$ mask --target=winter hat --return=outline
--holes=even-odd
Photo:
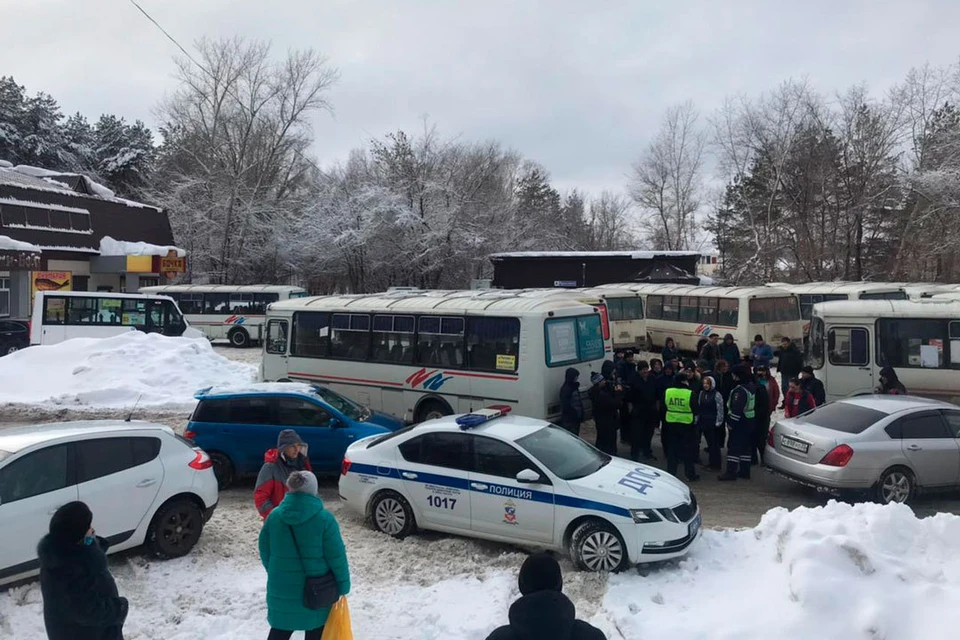
[[[318,495],[318,482],[316,477],[311,471],[296,471],[291,473],[287,480],[286,484],[289,492],[294,493],[300,493],[314,495]]]
[[[812,366],[807,365],[809,366],[805,366],[800,370],[804,373],[807,373],[811,375],[814,375],[814,371],[812,367]]]
[[[52,536],[65,542],[72,543],[78,542],[85,537],[92,524],[92,512],[84,502],[75,501],[66,504],[57,509],[50,521],[49,532]]]
[[[732,374],[739,379],[744,380],[750,377],[751,373],[749,368],[743,365],[738,365],[732,368]]]
[[[527,595],[542,591],[552,591],[561,592],[563,583],[561,570],[557,561],[547,553],[536,553],[528,557],[524,562],[520,570],[518,582],[521,595]]]
[[[278,437],[277,445],[277,449],[282,450],[287,447],[293,445],[298,445],[303,444],[302,440],[297,433],[297,432],[291,429],[286,429],[281,431]]]
[[[640,360],[637,364],[637,369],[638,371],[642,371],[650,369],[650,367],[649,363],[645,360]]]
[[[600,373],[593,373],[590,378],[590,380],[593,385],[597,385],[602,382],[606,378]]]

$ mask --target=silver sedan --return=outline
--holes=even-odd
[[[960,407],[939,401],[910,396],[874,396],[851,397],[826,404],[795,418],[779,420],[770,430],[763,463],[772,470],[797,482],[832,492],[851,491],[868,491],[881,503],[906,502],[921,490],[956,489],[960,483]]]

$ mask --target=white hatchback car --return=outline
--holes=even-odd
[[[418,527],[522,545],[567,551],[580,568],[595,571],[619,571],[634,563],[661,561],[683,555],[700,533],[701,517],[695,497],[683,482],[658,469],[606,455],[570,433],[543,420],[505,415],[510,407],[493,407],[470,414],[444,417],[389,434],[369,437],[354,443],[346,450],[339,487],[340,496],[350,508],[370,518],[376,530],[397,537],[408,535]]]
[[[110,553],[146,544],[151,551],[161,557],[179,557],[191,551],[218,503],[218,487],[209,456],[161,424],[117,421],[83,421],[0,429],[0,584],[11,583],[38,573],[37,543],[48,532],[51,516],[62,505],[79,499],[91,507],[95,531],[110,542]]]

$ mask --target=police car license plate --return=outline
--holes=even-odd
[[[699,530],[701,526],[701,514],[697,514],[693,521],[688,525],[688,536],[691,537],[695,536]]]
[[[781,434],[781,446],[804,454],[808,453],[810,445],[808,443],[797,440]]]

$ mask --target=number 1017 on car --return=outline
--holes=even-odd
[[[454,509],[457,499],[430,495],[427,499],[429,505],[436,508],[445,509]]]

